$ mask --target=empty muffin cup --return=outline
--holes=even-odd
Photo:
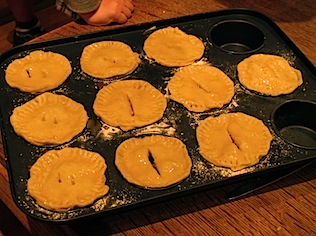
[[[316,103],[314,102],[298,100],[292,100],[284,103],[275,109],[272,115],[272,119],[273,125],[275,129],[279,136],[288,142],[298,147],[309,149],[316,149]]]
[[[227,21],[224,21],[217,24],[211,29],[210,34],[210,38],[214,45],[218,47],[224,51],[234,54],[240,54],[253,52],[259,49],[263,46],[265,40],[265,36],[263,32],[253,24],[245,21],[239,20],[231,20]]]

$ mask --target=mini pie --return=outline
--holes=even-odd
[[[154,135],[152,136],[148,136],[141,138],[131,138],[121,143],[117,149],[115,159],[115,164],[125,179],[129,182],[136,185],[147,188],[157,188],[166,187],[179,182],[189,176],[191,170],[192,162],[185,145],[177,138],[160,135]]]
[[[118,127],[125,131],[150,124],[151,124],[161,119],[166,108],[167,102],[165,96],[148,82],[141,80],[124,80],[110,83],[110,84],[102,88],[97,94],[93,106],[95,114],[101,118],[103,122],[104,122],[111,126]]]
[[[30,143],[40,146],[53,144],[53,145],[65,143],[81,132],[85,127],[88,120],[88,117],[83,105],[82,105],[63,95],[59,95],[47,92],[40,95],[20,106],[15,108],[10,118],[10,121],[17,135],[21,136]]]
[[[270,148],[270,144],[272,137],[268,129],[260,119],[238,112],[236,113],[231,113],[223,114],[217,117],[208,117],[199,124],[196,131],[197,138],[199,146],[199,151],[203,158],[217,166],[221,166],[230,168],[234,171],[236,171],[255,164],[258,163],[261,158],[267,154]]]
[[[30,177],[27,183],[27,189],[30,195],[35,199],[37,204],[47,209],[58,211],[65,211],[73,208],[86,206],[93,203],[98,198],[105,195],[108,192],[109,188],[105,183],[106,182],[105,171],[107,167],[104,158],[98,153],[78,148],[65,148],[60,150],[50,150],[41,156],[30,169]]]
[[[48,91],[55,88],[59,86],[67,79],[70,74],[72,70],[69,60],[64,56],[60,54],[52,52],[46,52],[39,50],[32,52],[28,55],[22,58],[13,60],[8,66],[6,70],[5,78],[7,82],[11,87],[16,88],[24,92],[31,92],[31,93]]]
[[[184,105],[188,110],[196,112],[202,112],[214,108],[221,108],[225,104],[230,102],[234,94],[234,84],[227,75],[217,68],[209,65],[191,65],[182,68],[178,71],[175,74],[170,80],[168,84],[168,88],[170,93],[170,98]]]
[[[292,92],[299,86],[303,83],[302,75],[300,71],[290,66],[287,60],[282,57],[274,55],[264,54],[257,54],[249,57],[240,62],[237,66],[239,81],[247,88],[258,92],[264,94],[273,96],[277,96],[283,94],[288,94]]]
[[[116,41],[102,41],[100,42],[96,42],[84,47],[80,60],[81,69],[86,73],[94,77],[98,78],[103,79],[129,74],[133,72],[141,62],[137,53],[133,52],[130,46],[122,42]]]
[[[198,38],[196,36],[187,34],[176,27],[174,28],[169,26],[165,28],[157,30],[154,32],[145,40],[143,48],[148,57],[154,59],[158,63],[164,66],[171,67],[175,67],[189,65],[198,60],[203,56],[205,47],[202,41]]]

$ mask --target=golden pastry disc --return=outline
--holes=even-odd
[[[73,137],[77,135],[85,128],[88,118],[86,111],[82,105],[63,95],[59,95],[46,92],[38,96],[26,103],[14,109],[10,119],[10,121],[17,135],[21,136],[30,143],[40,146],[53,144],[54,145],[61,144],[70,141]]]
[[[133,52],[130,46],[122,42],[116,41],[103,41],[99,42],[93,43],[84,48],[81,56],[80,61],[81,69],[86,73],[94,77],[98,78],[103,79],[129,74],[133,72],[141,62],[137,53]]]
[[[123,176],[128,182],[147,188],[157,188],[166,187],[179,182],[189,176],[191,170],[192,162],[185,145],[177,138],[158,135],[154,135],[141,138],[131,138],[120,144],[116,151],[115,164]]]
[[[184,105],[188,110],[196,112],[202,112],[214,108],[221,108],[225,104],[230,102],[234,94],[234,84],[230,78],[220,70],[218,68],[208,65],[192,65],[181,68],[171,79],[168,84],[168,88],[170,93],[170,98]]]
[[[148,57],[154,59],[158,63],[165,66],[172,67],[183,66],[191,64],[199,59],[203,56],[205,47],[202,41],[198,38],[196,36],[187,34],[176,27],[168,27],[161,29],[157,30],[154,32],[145,40],[143,48],[145,52]]]
[[[302,75],[300,71],[290,66],[287,60],[282,57],[274,55],[264,54],[257,54],[249,57],[240,62],[237,66],[238,74],[239,81],[247,88],[254,91],[268,95],[275,96],[292,93],[295,89],[303,83]]]
[[[5,78],[7,82],[11,87],[16,88],[24,92],[42,92],[50,90],[55,88],[59,86],[67,79],[70,74],[72,70],[69,60],[64,56],[60,54],[52,52],[46,52],[39,50],[32,52],[28,55],[22,58],[12,61],[9,65],[6,70],[6,74]]]
[[[103,157],[97,153],[78,148],[65,148],[60,150],[50,150],[41,156],[30,169],[30,178],[27,183],[27,189],[30,195],[35,199],[37,204],[47,209],[59,211],[63,211],[71,209],[75,207],[82,207],[93,203],[98,198],[105,195],[110,188],[105,184],[106,180],[105,175],[105,171],[107,167]]]
[[[270,144],[272,137],[269,130],[262,121],[256,118],[240,112],[232,113],[222,114],[217,117],[208,117],[199,124],[196,130],[196,133],[199,146],[199,151],[203,158],[217,166],[221,166],[230,168],[234,171],[236,171],[255,164],[258,163],[261,158],[267,154],[270,148]]]
[[[101,118],[106,123],[111,126],[118,127],[126,131],[136,127],[140,127],[151,124],[161,119],[166,108],[167,102],[165,96],[148,82],[141,80],[124,80],[113,82],[101,89],[97,94],[93,106],[95,114]]]

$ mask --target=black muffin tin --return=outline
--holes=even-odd
[[[1,100],[2,134],[13,200],[25,213],[37,219],[52,222],[62,222],[103,216],[147,204],[153,204],[166,199],[247,179],[274,171],[280,171],[288,167],[311,161],[316,156],[316,71],[313,65],[281,30],[268,18],[260,13],[243,9],[231,9],[130,26],[112,30],[26,45],[14,48],[1,55],[0,61],[1,65]],[[140,129],[119,133],[107,139],[98,134],[102,125],[93,112],[92,105],[96,94],[103,84],[102,80],[85,75],[80,68],[79,59],[84,46],[103,40],[118,40],[130,45],[133,50],[141,55],[142,62],[135,71],[124,79],[138,78],[148,81],[165,95],[167,83],[177,69],[162,66],[148,59],[142,49],[145,39],[155,30],[169,26],[178,27],[183,31],[198,37],[205,43],[205,52],[202,59],[225,72],[235,83],[235,94],[233,100],[223,108],[201,113],[192,113],[176,102],[168,100],[168,106],[161,122],[170,125],[169,129],[174,129],[172,135],[180,139],[187,145],[193,164],[190,176],[180,183],[165,189],[156,190],[144,189],[130,184],[123,178],[114,165],[115,150],[121,142],[131,137],[144,135]],[[5,80],[5,70],[12,60],[23,57],[32,51],[38,49],[61,53],[71,61],[73,71],[65,83],[50,92],[63,94],[84,105],[90,119],[84,131],[69,143],[54,147],[37,147],[30,144],[15,134],[9,120],[14,108],[34,98],[37,94],[24,93],[9,87]],[[59,149],[65,146],[79,147],[100,153],[106,160],[108,167],[106,173],[107,183],[110,187],[109,194],[92,205],[59,213],[46,210],[38,206],[25,190],[30,168],[39,157],[48,150]],[[195,129],[199,121],[211,115],[216,116],[224,112],[243,112],[261,119],[269,128],[273,136],[270,152],[257,165],[235,173],[224,168],[212,166],[200,156],[195,135]],[[267,96],[248,90],[240,84],[237,77],[236,66],[241,60],[255,53],[275,54],[285,57],[292,66],[300,70],[303,76],[303,84],[290,94],[275,97]],[[168,135],[165,131],[157,132]]]

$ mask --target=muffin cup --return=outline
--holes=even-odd
[[[278,135],[285,140],[293,145],[301,148],[310,149],[316,149],[316,104],[315,102],[299,100],[289,100],[276,108],[272,114],[272,118],[273,126]]]
[[[265,35],[258,27],[253,24],[246,21],[240,20],[226,20],[228,21],[223,21],[213,26],[210,32],[210,38],[213,44],[217,47],[226,52],[234,54],[238,54],[251,53],[256,51],[263,47],[265,39]]]

